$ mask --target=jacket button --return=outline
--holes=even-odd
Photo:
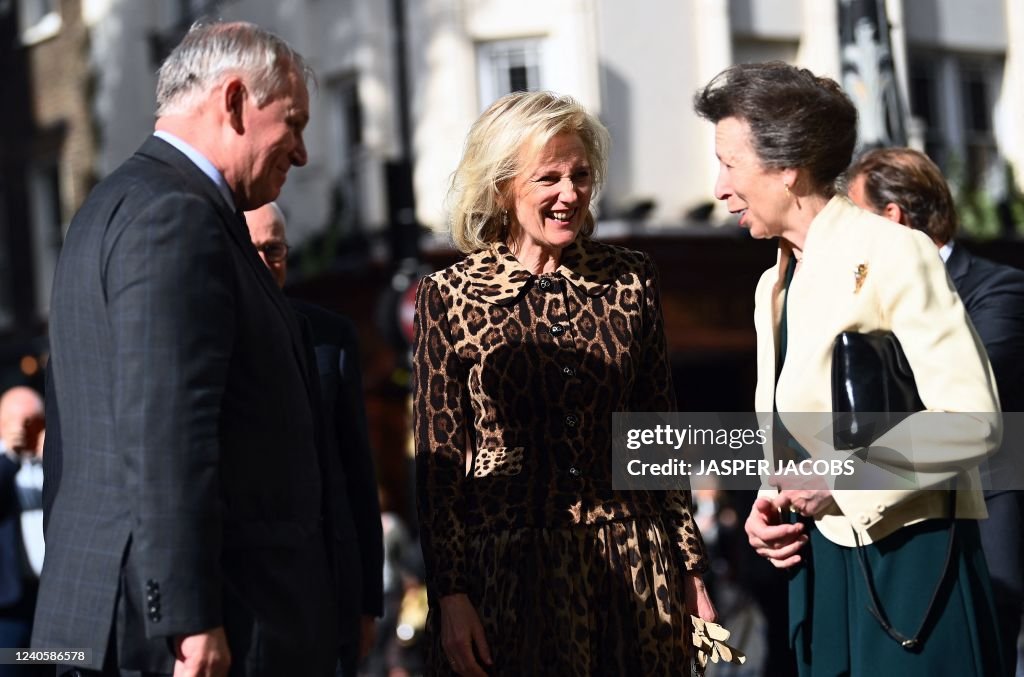
[[[565,328],[561,325],[557,324],[550,327],[550,332],[553,336],[558,337],[565,333]]]
[[[576,371],[573,367],[565,366],[562,370],[563,375],[568,378],[572,378],[576,375]]]
[[[869,516],[865,514],[860,514],[859,519],[860,523],[866,525],[870,522],[870,518]]]
[[[552,289],[553,285],[552,281],[547,278],[541,278],[538,284],[539,288],[544,291],[548,291]]]
[[[886,509],[886,505],[882,504],[878,504],[876,508],[877,512],[881,514],[882,513],[884,513]]]
[[[574,477],[578,477],[582,476],[582,471],[578,468],[572,465],[568,470],[569,474]]]
[[[570,414],[565,417],[564,421],[567,426],[571,428],[575,428],[578,424],[579,420],[577,416]]]

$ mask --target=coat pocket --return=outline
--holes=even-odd
[[[473,477],[478,478],[502,476],[517,476],[523,469],[524,447],[493,447],[477,449],[475,462],[473,468]]]

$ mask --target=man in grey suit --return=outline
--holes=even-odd
[[[47,406],[59,414],[59,429],[46,436],[46,551],[33,634],[35,648],[90,648],[92,656],[69,674],[280,675],[331,675],[338,655],[337,616],[326,455],[319,445],[316,375],[294,315],[251,244],[242,213],[277,198],[290,167],[307,163],[302,134],[310,114],[305,61],[279,38],[249,23],[194,26],[162,65],[158,78],[156,131],[133,156],[94,189],[70,225],[56,271],[50,321],[51,354]]]
[[[338,460],[339,470],[333,474],[332,494],[340,511],[335,517],[335,535],[338,553],[336,561],[340,611],[340,660],[338,677],[355,677],[359,662],[365,658],[374,643],[375,619],[383,614],[383,574],[384,558],[381,514],[362,389],[362,378],[356,329],[348,318],[315,305],[291,299],[292,307],[309,326],[319,378],[325,431],[325,447],[332,458]],[[287,245],[285,216],[275,202],[245,213],[252,242],[279,286],[284,287],[287,274]]]

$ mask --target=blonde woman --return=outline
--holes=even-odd
[[[675,407],[655,270],[647,255],[593,241],[592,202],[605,174],[609,137],[601,123],[570,98],[544,92],[511,94],[494,103],[472,126],[451,193],[451,237],[467,258],[424,279],[418,290],[413,385],[420,521],[430,594],[431,672],[467,675],[606,674],[667,675],[685,673],[689,658],[688,612],[713,621],[716,615],[699,576],[707,565],[703,543],[693,520],[689,492],[625,492],[613,490],[611,478],[611,424],[615,411],[668,411]]]

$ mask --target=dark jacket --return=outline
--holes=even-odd
[[[94,189],[70,225],[56,271],[50,319],[52,399],[59,409],[59,428],[46,437],[47,547],[33,636],[34,647],[91,647],[93,668],[101,667],[113,619],[121,667],[169,672],[169,638],[225,625],[234,664],[248,674],[330,674],[337,643],[333,588],[322,521],[331,513],[325,506],[324,459],[317,440],[316,381],[295,316],[253,248],[243,219],[230,208],[212,183],[189,159],[161,139],[149,138],[138,152]]]
[[[335,563],[340,617],[340,633],[343,643],[351,644],[358,640],[360,615],[376,617],[383,615],[383,538],[377,482],[368,430],[358,343],[355,327],[349,319],[318,306],[293,299],[291,303],[296,312],[308,321],[320,384],[322,415],[325,426],[324,445],[328,454],[338,461],[338,470],[332,473],[332,504],[336,509],[334,529],[337,542]]]

